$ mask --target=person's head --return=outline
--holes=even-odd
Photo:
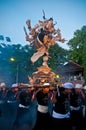
[[[6,84],[3,82],[1,82],[0,87],[1,90],[5,90],[6,88]]]
[[[52,16],[49,20],[49,21],[53,21],[53,20]]]
[[[74,85],[72,83],[68,82],[67,82],[63,84],[63,86],[65,93],[70,94],[71,93],[73,88],[74,88]]]
[[[16,83],[12,84],[12,90],[13,92],[17,92],[18,90],[18,85],[19,84]]]
[[[75,90],[77,93],[81,92],[82,88],[83,85],[81,84],[75,84]]]

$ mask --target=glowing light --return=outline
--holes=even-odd
[[[56,78],[60,78],[60,77],[57,73]]]
[[[14,62],[12,61],[14,61],[16,60],[12,57],[11,56],[10,61]]]

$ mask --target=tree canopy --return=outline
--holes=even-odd
[[[69,39],[68,46],[70,47],[69,54],[70,52],[69,57],[70,59],[76,62],[84,67],[84,76],[86,80],[86,26],[83,26],[80,30],[76,30],[74,33],[74,37],[70,40]]]

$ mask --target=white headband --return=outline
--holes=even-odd
[[[68,82],[63,84],[63,88],[72,89],[74,87],[72,83]]]
[[[75,84],[75,88],[82,88],[82,84]]]

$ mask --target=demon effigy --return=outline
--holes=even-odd
[[[55,77],[55,73],[51,72],[51,68],[48,66],[49,50],[50,46],[54,46],[56,42],[60,42],[64,43],[66,39],[62,38],[61,33],[59,28],[57,29],[55,29],[55,26],[56,22],[54,25],[53,18],[49,18],[49,19],[44,18],[44,20],[43,21],[39,20],[37,24],[33,27],[31,27],[31,21],[29,20],[26,21],[26,26],[27,24],[28,30],[29,32],[27,33],[25,28],[24,26],[24,30],[26,35],[26,41],[28,41],[29,42],[31,47],[34,47],[36,51],[35,52],[32,56],[31,59],[32,63],[36,62],[40,57],[43,57],[43,61],[42,66],[38,68],[38,71],[33,73],[33,77],[31,78],[32,77],[28,78],[31,79],[31,84],[33,79],[33,83],[38,83],[40,84],[46,82],[53,82],[53,81]]]

